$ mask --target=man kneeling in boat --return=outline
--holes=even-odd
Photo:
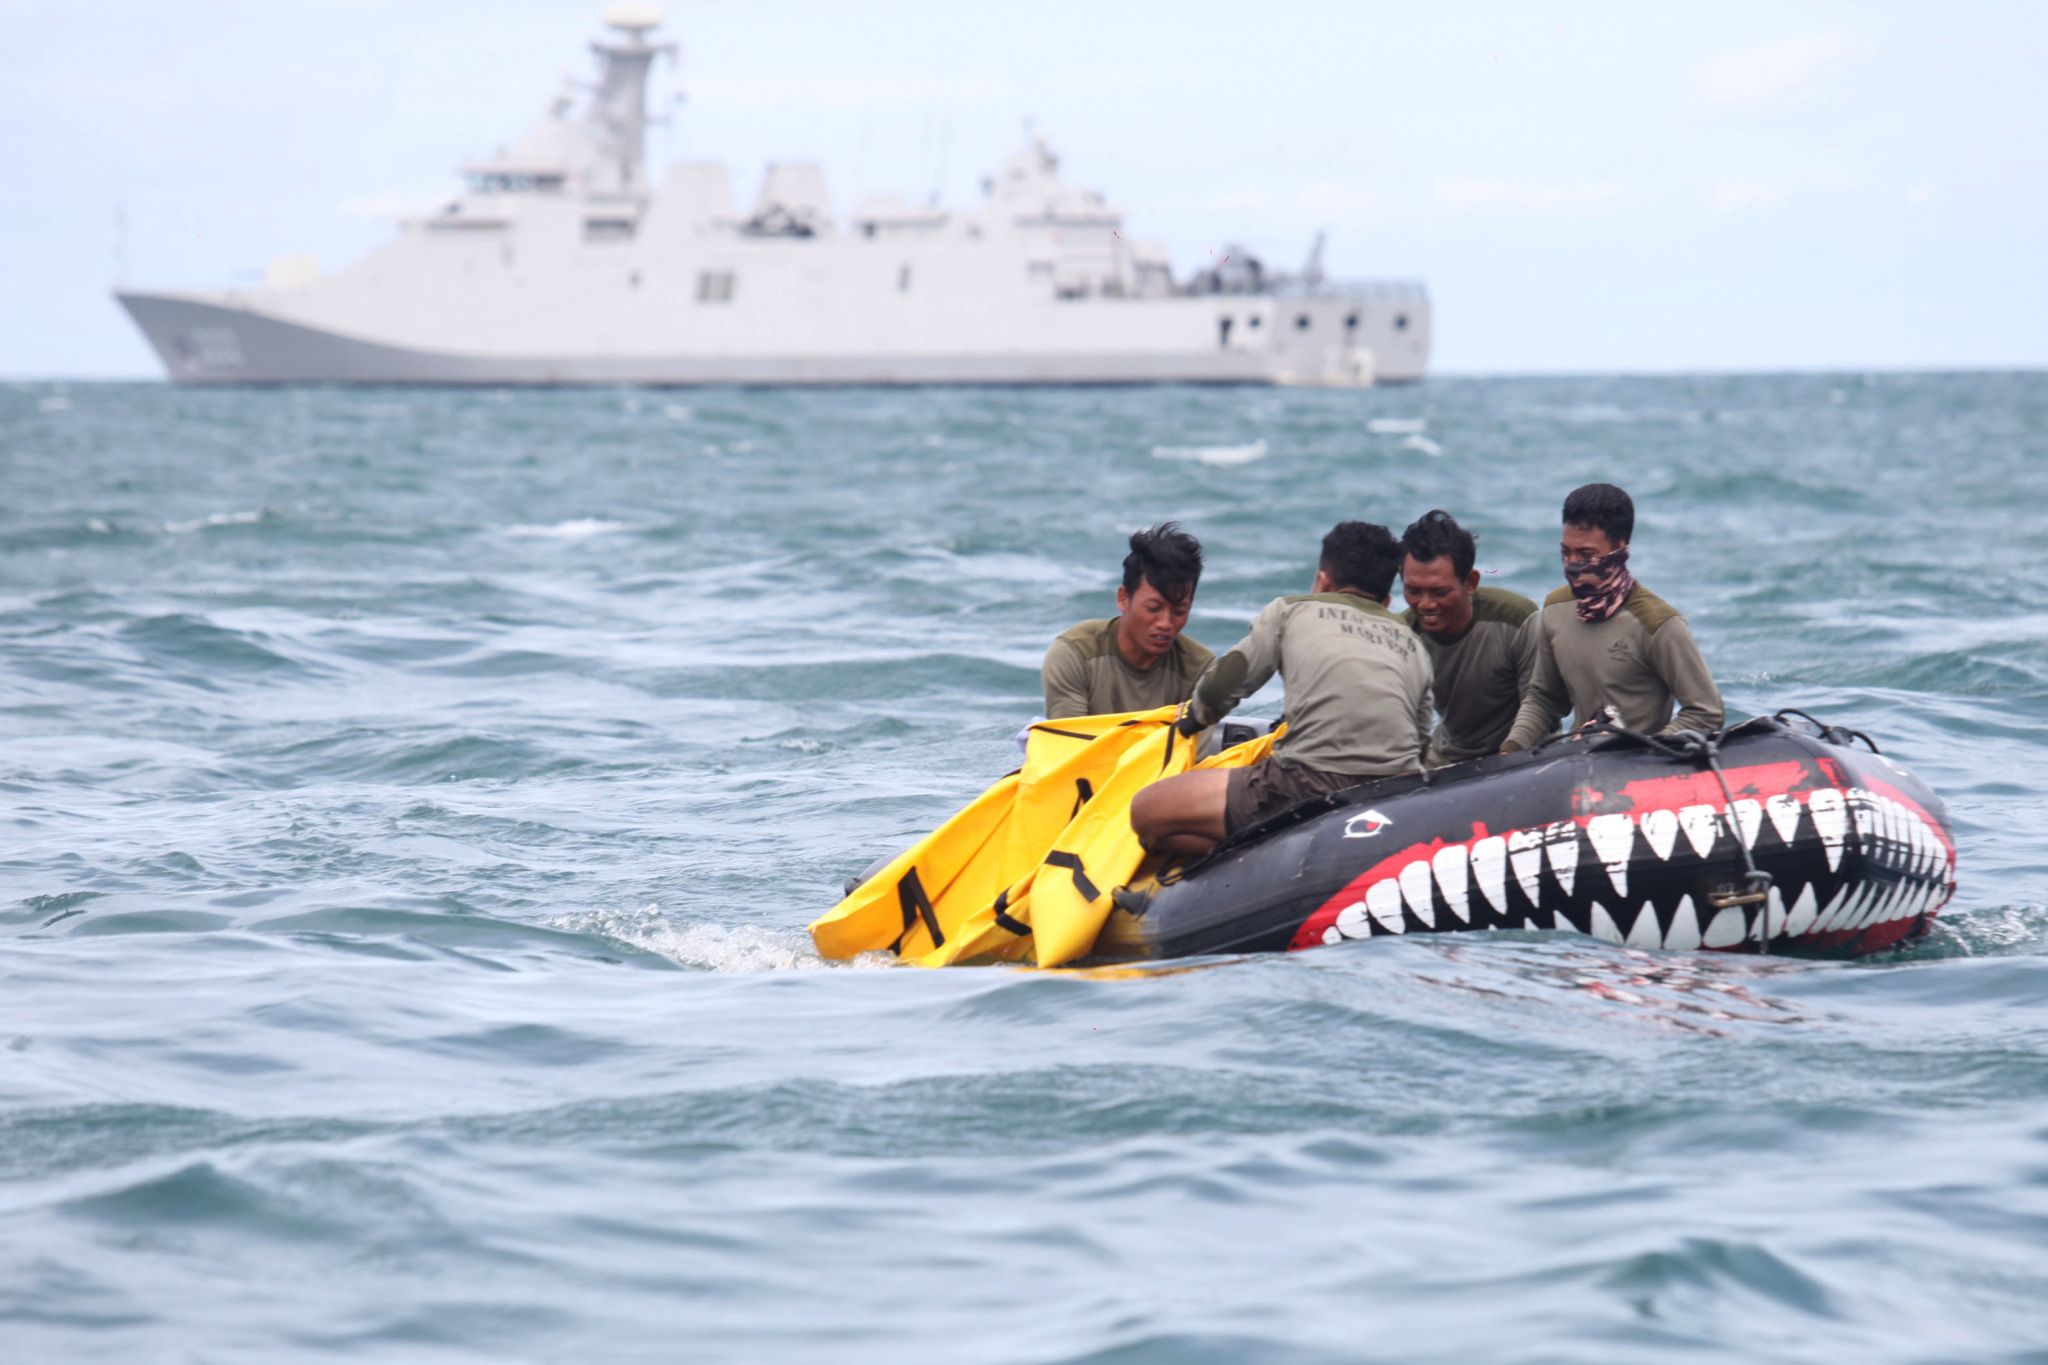
[[[1197,539],[1170,521],[1132,534],[1117,597],[1118,617],[1081,622],[1058,637],[1047,652],[1041,672],[1047,720],[1154,709],[1186,702],[1213,655],[1205,646],[1182,636],[1202,570],[1202,550]]]
[[[1346,521],[1324,537],[1320,564],[1308,595],[1275,599],[1254,619],[1247,637],[1207,667],[1178,726],[1188,736],[1215,724],[1278,672],[1286,685],[1286,731],[1267,760],[1246,767],[1189,771],[1142,789],[1131,804],[1131,824],[1148,850],[1200,856],[1226,836],[1295,804],[1378,777],[1417,769],[1429,730],[1431,669],[1419,638],[1385,605],[1403,553],[1385,526]]]
[[[1534,647],[1530,622],[1539,609],[1532,600],[1503,588],[1480,585],[1474,536],[1443,510],[1432,510],[1407,528],[1403,536],[1402,590],[1409,608],[1401,617],[1419,632],[1432,663],[1437,721],[1425,760],[1431,768],[1498,753],[1517,717],[1520,700],[1532,674]]]
[[[1668,734],[1681,730],[1716,732],[1725,722],[1725,708],[1713,678],[1683,616],[1636,581],[1627,568],[1635,512],[1629,495],[1616,485],[1597,483],[1576,488],[1563,503],[1561,549],[1567,585],[1552,592],[1534,622],[1535,667],[1502,752],[1530,748],[1554,730],[1560,716],[1570,708],[1576,728],[1612,709],[1624,727],[1641,733]]]

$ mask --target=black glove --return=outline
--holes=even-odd
[[[1183,703],[1181,712],[1174,722],[1174,727],[1182,736],[1191,738],[1207,727],[1198,722],[1193,711],[1192,702]]]

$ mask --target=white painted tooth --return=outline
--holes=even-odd
[[[1745,849],[1753,849],[1763,821],[1763,810],[1760,802],[1749,798],[1742,798],[1735,801],[1732,810],[1734,817],[1733,823]]]
[[[1331,928],[1325,935],[1325,943],[1335,941],[1329,936],[1333,933],[1344,938],[1369,938],[1373,932],[1365,901],[1357,901],[1340,911]]]
[[[1821,788],[1812,792],[1807,804],[1817,832],[1823,843],[1830,872],[1838,869],[1843,851],[1848,820],[1842,791],[1835,788]]]
[[[1322,941],[1326,944],[1334,944],[1342,941],[1346,936],[1343,931],[1334,923],[1325,930]],[[1356,908],[1362,909],[1362,905]]]
[[[1627,894],[1627,871],[1633,848],[1635,823],[1628,814],[1606,814],[1593,817],[1586,827],[1587,837],[1604,868],[1617,897],[1625,898]]]
[[[1780,888],[1774,884],[1767,889],[1767,898],[1760,912],[1755,932],[1759,942],[1767,946],[1771,940],[1781,934],[1786,920],[1786,914]]]
[[[1817,915],[1811,930],[1816,934],[1831,932],[1837,919],[1847,907],[1858,888],[1854,886],[1844,885],[1838,889]]]
[[[1579,827],[1574,819],[1552,823],[1545,831],[1545,855],[1553,875],[1567,899],[1573,895],[1579,855]]]
[[[1662,932],[1653,902],[1645,901],[1640,907],[1625,941],[1628,946],[1653,949],[1662,947]]]
[[[1542,831],[1534,829],[1512,831],[1507,837],[1508,861],[1516,879],[1531,906],[1539,904],[1539,877],[1542,854]]]
[[[1457,843],[1445,845],[1434,856],[1432,863],[1439,891],[1458,922],[1471,924],[1469,905],[1469,851],[1466,845]]]
[[[1720,909],[1709,923],[1701,937],[1702,946],[1709,948],[1727,948],[1744,941],[1747,936],[1745,918],[1740,906],[1728,906]]]
[[[1390,877],[1374,883],[1368,890],[1365,902],[1373,920],[1386,932],[1396,934],[1405,933],[1405,921],[1402,914],[1402,898],[1398,882]]]
[[[1654,809],[1641,816],[1640,825],[1644,838],[1661,861],[1669,860],[1679,829],[1679,819],[1677,813],[1669,809]]]
[[[1847,807],[1860,850],[1866,858],[1871,856],[1876,835],[1875,822],[1869,793],[1859,788],[1850,788],[1847,793]]]
[[[1701,804],[1682,808],[1678,813],[1678,820],[1681,828],[1697,856],[1703,859],[1707,857],[1717,838],[1719,823],[1713,806]]]
[[[1471,867],[1482,893],[1498,917],[1507,914],[1507,897],[1505,889],[1506,864],[1507,860],[1505,840],[1500,836],[1489,836],[1476,841],[1472,846]]]
[[[1844,899],[1831,918],[1827,927],[1830,932],[1847,932],[1853,929],[1873,895],[1873,885],[1866,880],[1857,884]]]
[[[1588,930],[1590,936],[1603,941],[1618,944],[1624,942],[1624,935],[1602,904],[1596,901],[1591,906]]]
[[[1864,916],[1863,926],[1887,922],[1894,917],[1897,905],[1908,888],[1905,881],[1899,880],[1882,889],[1874,904]]]
[[[1808,882],[1802,888],[1787,917],[1783,931],[1786,936],[1796,938],[1803,936],[1811,930],[1818,912],[1816,897],[1812,883]]]
[[[1690,951],[1701,947],[1701,935],[1691,895],[1682,897],[1673,915],[1671,924],[1664,937],[1663,948],[1679,951]]]
[[[1435,928],[1434,891],[1430,863],[1418,860],[1404,866],[1399,875],[1400,889],[1409,909],[1424,926],[1431,929]]]
[[[1791,795],[1781,794],[1766,798],[1764,808],[1782,842],[1789,846],[1795,838],[1801,807],[1797,799]]]

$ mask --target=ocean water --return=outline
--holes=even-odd
[[[0,1354],[11,1360],[1162,1362],[2048,1361],[2048,375],[1450,380],[1372,391],[180,392],[157,386],[0,386],[0,1173]],[[1635,491],[1639,576],[1687,613],[1738,712],[1797,706],[1867,731],[1945,796],[1961,844],[1959,894],[1931,939],[1899,956],[1854,964],[1634,952],[1564,935],[1441,936],[1124,974],[821,963],[803,932],[848,873],[933,826],[1011,765],[1049,637],[1110,605],[1124,535],[1167,515],[1186,521],[1210,552],[1192,632],[1222,648],[1266,599],[1304,586],[1328,523],[1449,508],[1479,530],[1487,579],[1539,596],[1553,584],[1557,503],[1591,477]]]

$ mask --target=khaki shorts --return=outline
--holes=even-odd
[[[1226,790],[1225,833],[1232,834],[1301,802],[1348,788],[1373,779],[1277,763],[1270,759],[1229,771]]]

